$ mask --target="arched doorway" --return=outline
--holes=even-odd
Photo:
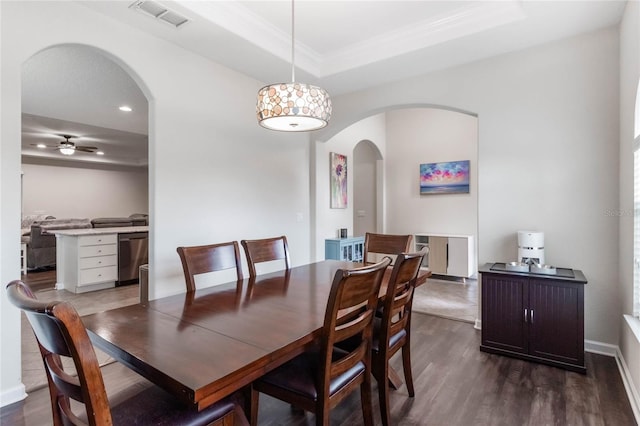
[[[478,201],[479,197],[478,172],[478,137],[479,121],[477,115],[453,109],[429,105],[411,106],[401,107],[395,106],[360,120],[337,132],[325,142],[316,143],[316,157],[319,165],[316,169],[316,233],[318,253],[325,238],[335,238],[335,228],[352,225],[355,235],[359,235],[358,220],[366,218],[369,207],[359,207],[358,193],[364,185],[358,183],[359,168],[363,167],[358,151],[373,147],[381,156],[370,155],[367,161],[380,163],[375,172],[384,170],[384,175],[376,173],[375,183],[371,172],[363,179],[369,184],[363,190],[371,197],[372,186],[377,187],[376,212],[382,212],[376,219],[376,232],[392,234],[439,234],[473,237],[472,279],[445,276],[440,278],[455,278],[438,281],[439,288],[432,287],[426,292],[427,300],[414,299],[414,306],[424,312],[474,323],[478,320],[478,284],[475,275],[478,256]],[[470,192],[463,194],[420,195],[419,164],[470,160]],[[319,163],[333,151],[353,157],[349,171],[354,184],[350,188],[350,204],[345,212],[329,208],[323,189],[326,185],[328,169]]]
[[[21,207],[23,217],[68,219],[125,218],[135,213],[149,214],[148,97],[143,86],[136,81],[136,76],[117,58],[95,47],[77,44],[53,45],[38,52],[23,63],[21,76],[22,88],[22,156],[23,187]],[[22,340],[33,340],[22,347],[26,349],[22,354],[22,381],[27,392],[47,383],[44,373],[34,358],[40,357],[32,334],[23,320]],[[37,265],[22,278],[28,283],[37,283],[33,288],[40,300],[64,300],[76,296],[66,291],[53,291],[56,281],[56,267],[49,264],[45,268]],[[74,307],[84,314],[139,301],[139,292],[136,285],[123,289],[106,305],[105,298],[89,293],[74,301]],[[77,149],[69,155],[62,155],[58,145],[64,134],[69,136]],[[97,353],[101,362],[108,358],[103,354]],[[51,249],[55,261],[55,244]],[[132,111],[119,110],[125,106]]]
[[[353,235],[358,236],[365,235],[366,232],[378,232],[380,224],[378,218],[382,219],[382,211],[381,213],[382,201],[381,193],[382,187],[382,168],[381,166],[382,156],[375,144],[368,140],[362,140],[355,147],[353,153],[354,158],[353,187],[353,201],[354,205],[353,214]]]

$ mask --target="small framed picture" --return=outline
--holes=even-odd
[[[333,208],[340,209],[347,208],[348,199],[347,192],[347,157],[344,155],[332,152],[330,155],[330,207]]]

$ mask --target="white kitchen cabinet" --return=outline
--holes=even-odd
[[[57,276],[56,289],[64,289],[76,293],[80,293],[114,287],[119,279],[119,244],[119,234],[148,233],[148,226],[134,226],[128,227],[93,228],[85,229],[52,230],[48,232],[56,234],[56,261]]]
[[[62,288],[75,293],[79,293],[107,288],[114,287],[118,276],[118,258],[117,233],[90,235],[67,235],[57,234],[57,279],[56,288]]]
[[[414,234],[415,250],[419,251],[426,247],[429,249],[423,260],[423,266],[429,268],[433,274],[453,276],[456,277],[468,278],[475,274],[475,260],[473,236],[469,235],[453,235],[429,233]]]

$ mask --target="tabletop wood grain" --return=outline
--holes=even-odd
[[[240,389],[267,372],[301,353],[319,337],[331,284],[336,271],[341,268],[351,269],[360,265],[349,262],[327,260],[217,286],[151,301],[146,306],[134,305],[82,317],[94,344],[111,356],[153,382],[173,393],[188,404],[194,404],[200,409]],[[422,283],[430,273],[424,270],[421,279]],[[390,273],[386,273],[384,288]]]

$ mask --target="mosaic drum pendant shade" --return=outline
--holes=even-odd
[[[290,83],[280,83],[266,86],[259,90],[257,101],[257,118],[260,125],[271,130],[290,131],[307,131],[319,129],[325,127],[330,119],[332,107],[330,98],[327,92],[319,87],[302,83],[294,82]]]
[[[329,94],[321,87],[295,82],[295,15],[294,0],[291,0],[292,28],[291,59],[291,83],[279,83],[266,86],[259,90],[257,99],[256,110],[258,122],[261,126],[271,130],[294,132],[310,131],[320,129],[327,125],[331,116],[332,106]]]

